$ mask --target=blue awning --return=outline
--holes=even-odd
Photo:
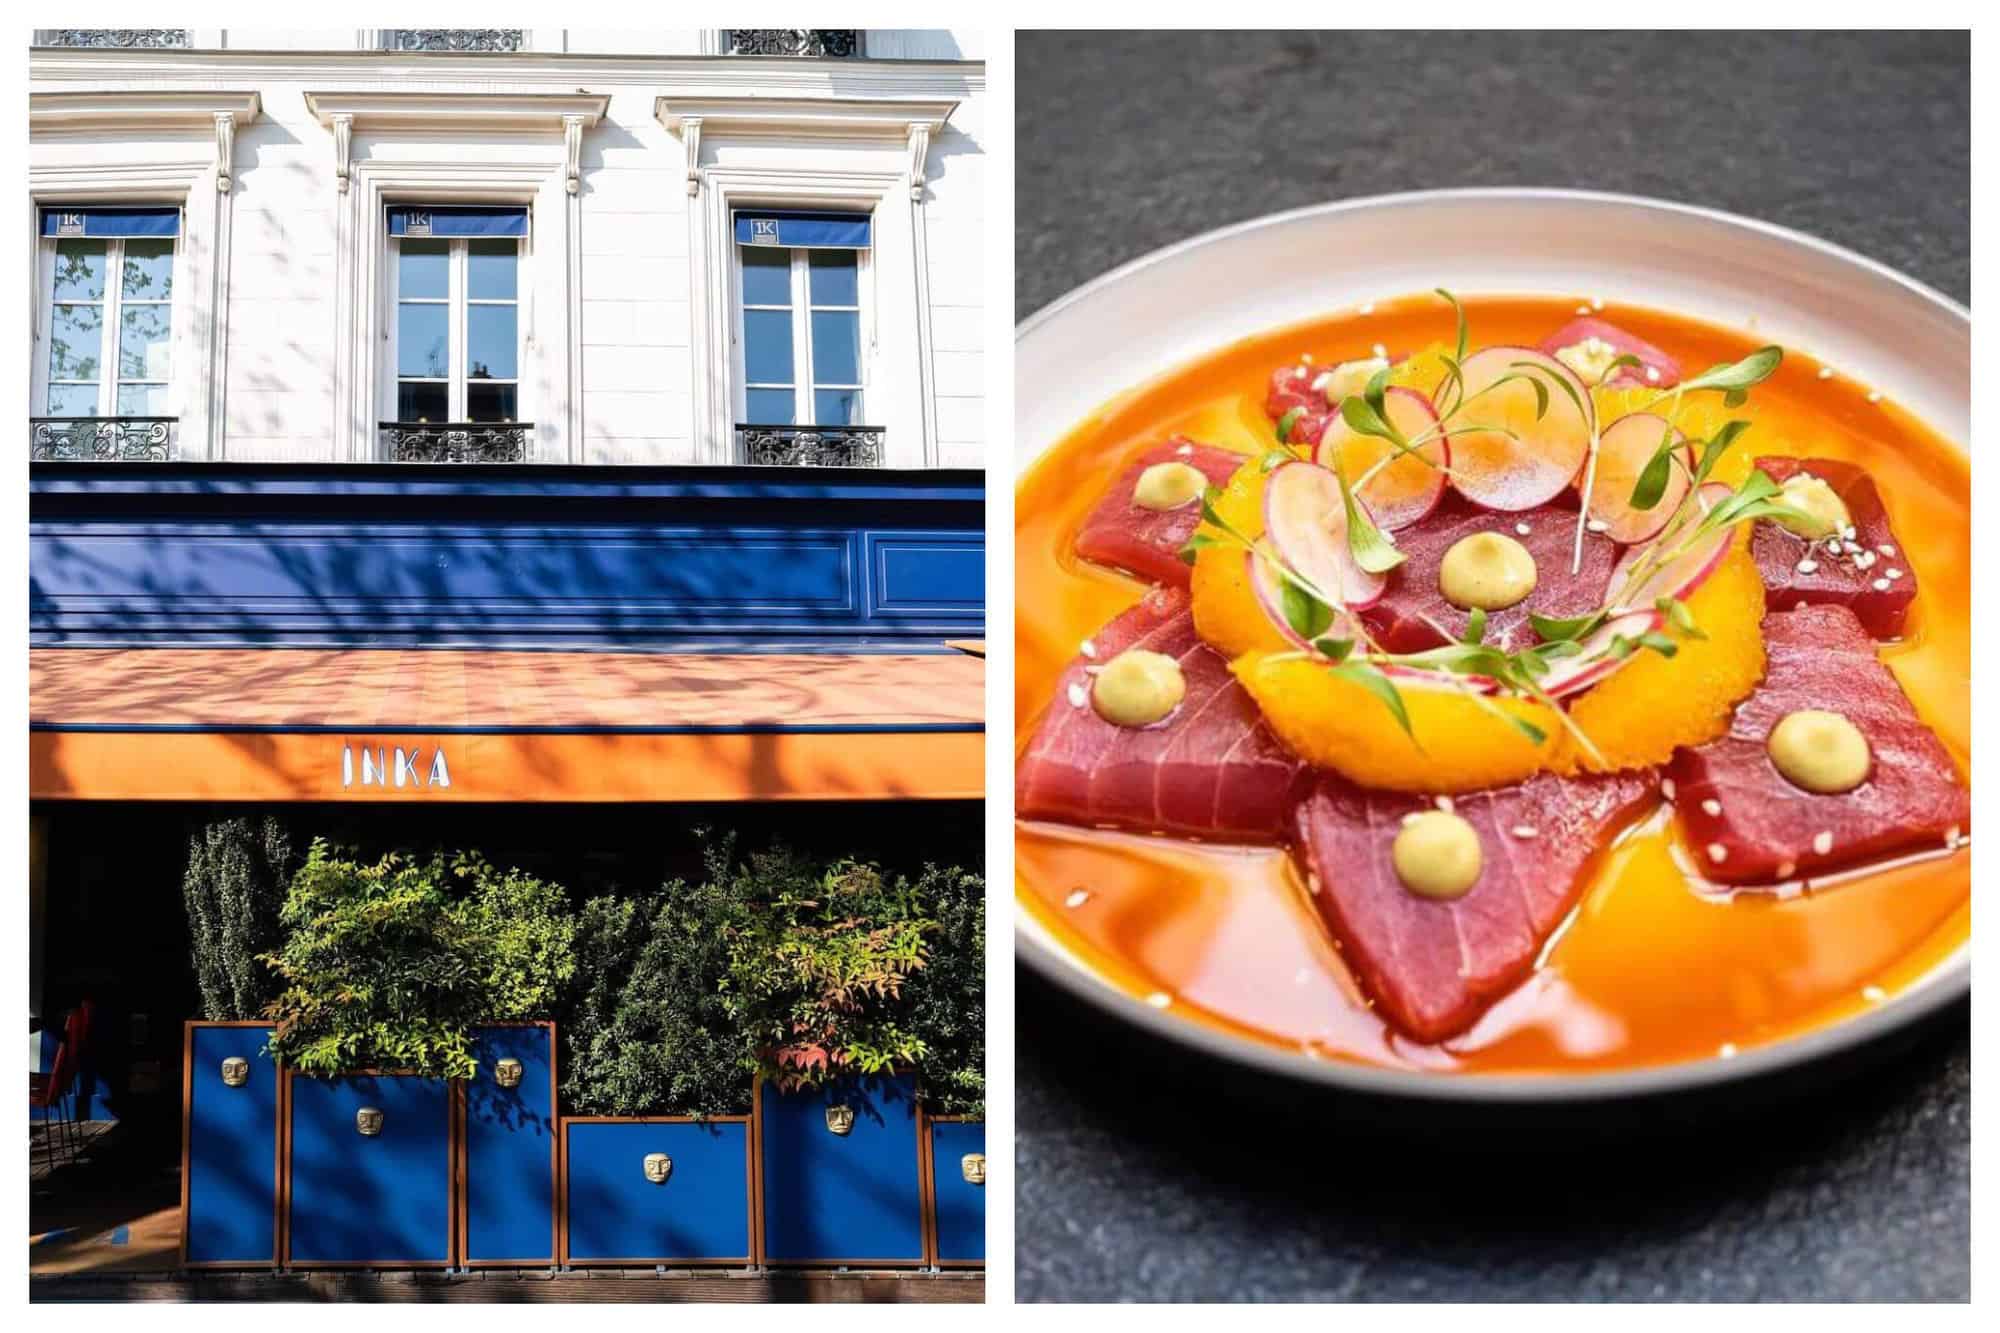
[[[179,206],[99,207],[92,206],[46,207],[41,210],[41,235],[45,237],[142,237],[171,238],[179,235],[181,211]]]
[[[389,235],[396,236],[449,238],[456,237],[485,237],[518,238],[527,236],[528,210],[525,206],[452,205],[448,206],[395,206],[388,210]]]
[[[745,210],[734,213],[735,238],[738,244],[810,248],[868,249],[871,244],[872,220],[869,215],[761,210]]]

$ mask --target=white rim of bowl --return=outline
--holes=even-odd
[[[1884,1004],[1846,1019],[1725,1058],[1720,1055],[1633,1070],[1519,1075],[1462,1074],[1398,1070],[1312,1057],[1223,1032],[1157,1009],[1110,985],[1029,918],[1016,918],[1017,958],[1073,996],[1150,1034],[1218,1059],[1278,1076],[1360,1093],[1444,1102],[1605,1101],[1700,1090],[1793,1070],[1862,1047],[1919,1024],[1970,993],[1970,949],[1963,944],[1930,972]],[[1798,231],[1717,210],[1634,195],[1569,189],[1484,187],[1375,195],[1287,210],[1208,231],[1130,260],[1057,298],[1016,325],[1017,344],[1062,312],[1137,273],[1173,258],[1259,230],[1333,214],[1452,200],[1548,200],[1637,208],[1719,223],[1796,245],[1864,270],[1946,310],[1970,327],[1969,308],[1867,256]],[[1113,386],[1106,399],[1129,386]]]

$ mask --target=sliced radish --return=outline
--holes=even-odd
[[[1354,561],[1348,538],[1348,525],[1339,480],[1328,468],[1301,461],[1280,464],[1267,477],[1264,504],[1265,531],[1277,556],[1334,604],[1358,611],[1374,605],[1383,595],[1387,578],[1363,570]]]
[[[1601,433],[1594,467],[1585,470],[1593,478],[1588,499],[1589,516],[1606,524],[1606,534],[1617,543],[1629,545],[1649,540],[1663,530],[1689,489],[1694,461],[1684,436],[1664,418],[1648,413],[1634,413],[1616,419]],[[1666,487],[1657,504],[1642,511],[1631,506],[1631,495],[1639,477],[1667,436],[1680,448],[1687,467],[1671,466]]]
[[[1464,406],[1451,430],[1451,484],[1470,501],[1488,509],[1512,512],[1534,508],[1556,497],[1576,476],[1587,455],[1594,426],[1594,407],[1580,379],[1559,361],[1531,348],[1501,346],[1478,351],[1463,362]],[[1539,379],[1547,395],[1547,411],[1537,420],[1538,394],[1527,376]]]
[[[1538,681],[1543,691],[1553,698],[1562,698],[1593,686],[1611,674],[1630,659],[1631,653],[1622,658],[1608,655],[1615,638],[1622,637],[1635,643],[1646,634],[1661,630],[1667,618],[1657,610],[1649,609],[1615,616],[1580,642],[1581,652],[1554,660],[1549,671]]]
[[[1312,643],[1293,629],[1285,613],[1283,595],[1284,580],[1270,561],[1253,552],[1244,552],[1248,578],[1264,611],[1283,637],[1296,647],[1308,651],[1315,651]],[[1320,637],[1348,638],[1353,635],[1344,613],[1336,609],[1333,620]]]
[[[1609,355],[1602,358],[1607,362],[1623,355],[1633,356],[1641,363],[1639,367],[1622,366],[1605,381],[1610,386],[1644,386],[1662,389],[1674,387],[1681,378],[1680,366],[1674,358],[1659,348],[1613,324],[1596,318],[1582,317],[1571,321],[1540,343],[1540,350],[1552,356],[1564,349],[1587,345],[1594,339],[1609,349]]]
[[[1662,595],[1684,601],[1698,589],[1723,561],[1736,537],[1737,527],[1730,527],[1708,535],[1692,548],[1672,559],[1649,575],[1640,586],[1627,589],[1626,583],[1633,567],[1650,550],[1648,546],[1632,547],[1613,569],[1608,586],[1623,607],[1650,610]],[[1720,499],[1731,493],[1729,487],[1710,482],[1702,488],[1696,500],[1705,514]],[[1667,539],[1678,545],[1678,537]]]
[[[1414,454],[1405,454],[1382,466],[1355,491],[1379,526],[1389,530],[1404,528],[1431,514],[1445,492],[1450,455],[1447,438],[1441,432],[1418,447]],[[1320,465],[1337,469],[1352,482],[1357,482],[1383,459],[1399,452],[1391,442],[1353,431],[1337,413],[1328,422],[1314,456]],[[1383,415],[1406,441],[1437,430],[1438,418],[1429,397],[1415,390],[1391,386],[1384,395]]]
[[[1383,663],[1377,668],[1399,688],[1438,689],[1489,695],[1499,692],[1499,682],[1489,676],[1432,670],[1392,663]]]

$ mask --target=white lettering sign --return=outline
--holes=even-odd
[[[374,787],[400,789],[450,788],[452,780],[444,749],[439,747],[429,751],[429,763],[423,762],[427,751],[421,746],[358,745],[343,742],[341,753],[341,777],[343,789]]]

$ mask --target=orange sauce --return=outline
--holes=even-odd
[[[1101,977],[1134,995],[1160,997],[1182,1018],[1311,1055],[1388,1067],[1474,1072],[1574,1072],[1672,1063],[1741,1051],[1836,1022],[1908,987],[1970,937],[1968,851],[1877,871],[1785,901],[1749,893],[1726,899],[1697,893],[1674,862],[1672,821],[1664,808],[1624,835],[1595,868],[1578,907],[1553,940],[1535,973],[1463,1035],[1437,1047],[1410,1043],[1373,1014],[1282,849],[1226,847],[1025,822],[1017,824],[1017,895],[1024,908]],[[1378,342],[1395,355],[1454,338],[1450,308],[1428,295],[1262,335],[1234,345],[1108,403],[1039,461],[1017,488],[1016,748],[1024,747],[1077,645],[1137,599],[1142,584],[1074,558],[1071,539],[1108,481],[1136,451],[1175,432],[1254,455],[1274,439],[1262,405],[1270,371],[1309,351],[1322,366],[1367,355]],[[1882,654],[1964,774],[1969,773],[1969,465],[1964,454],[1890,402],[1867,403],[1865,387],[1839,374],[1822,381],[1809,354],[1793,352],[1738,413],[1756,423],[1731,452],[1839,457],[1865,466],[1877,481],[1901,546],[1897,560],[1920,581],[1906,636]],[[1605,317],[1676,355],[1688,373],[1747,355],[1762,340],[1657,311],[1615,307]],[[1473,345],[1533,344],[1573,316],[1571,299],[1467,298]]]

